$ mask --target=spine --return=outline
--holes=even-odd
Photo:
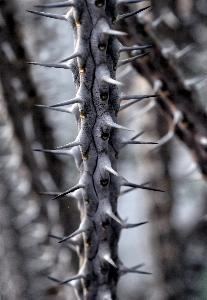
[[[80,179],[77,185],[54,197],[55,200],[72,192],[76,196],[81,217],[81,223],[78,229],[72,234],[59,241],[70,240],[76,245],[80,263],[80,268],[77,275],[59,283],[66,284],[71,283],[76,291],[77,298],[90,300],[95,299],[116,299],[116,286],[119,276],[128,272],[139,273],[148,273],[139,271],[139,267],[130,269],[124,267],[118,256],[117,247],[120,234],[122,228],[130,228],[141,225],[144,223],[127,224],[122,221],[117,212],[117,202],[121,186],[127,186],[151,190],[155,189],[129,182],[117,172],[117,160],[120,149],[127,144],[138,144],[143,143],[135,140],[128,140],[121,135],[121,130],[130,130],[116,123],[118,112],[129,105],[119,106],[122,100],[134,100],[132,104],[148,96],[126,96],[119,91],[118,86],[123,84],[116,80],[116,68],[131,60],[119,61],[119,52],[124,51],[131,51],[135,49],[141,49],[142,53],[137,58],[146,54],[143,49],[148,47],[123,47],[118,41],[116,36],[126,34],[113,29],[117,20],[121,20],[130,15],[117,16],[116,7],[122,3],[133,3],[142,1],[102,0],[73,0],[56,4],[43,5],[40,7],[68,7],[69,11],[64,15],[59,15],[29,11],[44,16],[69,21],[73,31],[75,52],[66,61],[59,64],[44,64],[32,63],[38,65],[43,65],[49,67],[67,68],[72,71],[77,93],[74,99],[49,107],[53,109],[74,112],[79,132],[75,141],[60,147],[57,153],[64,153],[66,148],[71,148],[70,152],[75,158],[77,167],[80,173]],[[72,104],[69,110],[63,107]],[[140,10],[133,13],[138,13]]]

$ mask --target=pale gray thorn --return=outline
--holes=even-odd
[[[135,188],[133,187],[128,189],[127,189],[121,192],[120,195],[121,196],[127,193],[135,190]],[[151,182],[146,182],[142,184],[140,185],[143,186],[148,184]]]
[[[29,10],[27,10],[28,12],[36,14],[42,16],[51,18],[60,20],[64,20],[67,21],[67,19],[65,15],[54,14],[41,12]]]
[[[73,187],[62,193],[61,193],[53,198],[53,200],[57,199],[66,195],[77,190],[81,188],[82,188],[86,187],[84,185],[79,183],[80,184],[78,184]]]
[[[115,263],[111,258],[109,255],[110,254],[106,254],[103,256],[104,260],[105,260],[109,263],[115,268],[118,269],[118,268]]]
[[[80,228],[68,236],[60,240],[58,243],[61,243],[66,241],[77,235],[86,231],[86,229],[82,228]]]
[[[75,141],[70,143],[69,143],[65,145],[55,148],[54,150],[59,149],[70,148],[76,146],[78,146],[82,144],[80,141]]]
[[[145,131],[144,130],[142,131],[130,139],[133,140],[134,140],[139,137],[143,134],[144,134]]]
[[[124,223],[117,217],[116,216],[111,210],[112,209],[106,209],[108,210],[104,212],[118,223],[124,228],[126,227],[126,224]]]
[[[139,226],[144,225],[150,222],[146,221],[144,222],[142,222],[134,224],[126,224],[125,228],[128,229],[134,228]]]
[[[59,195],[59,192],[38,192],[39,195],[51,196],[54,197]]]
[[[74,58],[81,57],[81,53],[80,52],[76,52],[74,53],[65,59],[62,60],[58,63],[62,63],[69,60]]]
[[[61,151],[52,149],[53,150],[47,149],[31,149],[34,151],[48,153],[58,154],[70,156],[73,156],[71,152],[69,151],[71,150],[65,150]]]
[[[119,173],[115,171],[112,167],[104,165],[104,169],[106,170],[112,174],[124,180],[126,179],[124,178],[119,174],[117,174]]]
[[[47,278],[57,283],[61,284],[62,282],[62,281],[53,277],[49,276],[47,276]],[[66,285],[70,286],[71,287],[73,286],[69,283],[66,283]]]
[[[150,0],[117,0],[117,4],[116,2],[117,5],[122,4],[127,4],[125,5],[129,4],[138,3],[148,1]]]
[[[115,30],[113,30],[108,27],[107,28],[103,28],[102,31],[103,34],[111,35],[120,36],[126,36],[127,34],[127,33]]]
[[[151,7],[152,6],[148,6],[146,7],[141,9],[128,13],[117,16],[116,21],[119,21],[125,19],[141,12]]]
[[[30,64],[40,66],[52,68],[52,67],[57,68],[66,69],[70,69],[68,65],[67,64],[63,64],[43,63],[32,62],[28,62],[28,64]]]
[[[46,8],[55,8],[64,7],[68,7],[75,6],[75,5],[73,1],[64,1],[66,2],[61,2],[57,3],[49,4],[36,5],[33,7]]]
[[[40,105],[34,105],[38,107],[47,109],[57,111],[69,113],[73,114],[71,113],[73,113],[70,108],[68,109],[66,109],[56,108],[52,106]]]
[[[81,99],[83,98],[77,97],[74,98],[69,100],[67,100],[63,102],[52,105],[51,107],[56,107],[63,106],[73,104],[79,103],[82,104],[85,102]]]
[[[121,129],[129,131],[134,131],[134,130],[127,128],[115,123],[111,120],[107,120],[106,124],[107,126],[119,129]]]
[[[153,191],[164,192],[164,191],[159,189],[147,187],[143,185],[140,185],[132,183],[127,181],[123,181],[122,184],[122,186],[127,186],[137,188],[149,190]]]
[[[125,51],[126,52],[131,51],[142,50],[150,48],[151,48],[155,47],[153,45],[139,46],[137,45],[136,47],[136,45],[131,47],[121,46],[120,49],[119,48],[118,52],[121,52]]]
[[[126,104],[120,106],[119,111],[121,111],[125,109],[138,102],[144,99],[144,98],[140,99],[137,99],[133,101]]]
[[[80,274],[75,276],[74,276],[71,278],[67,280],[60,282],[60,284],[66,284],[74,280],[76,280],[84,278],[84,276]]]
[[[102,80],[110,84],[112,84],[121,86],[125,85],[123,83],[113,79],[110,77],[106,75],[102,77]]]
[[[184,79],[183,82],[184,86],[188,89],[204,80],[205,78],[206,80],[206,76],[202,75],[189,79]]]
[[[143,53],[136,56],[134,56],[130,58],[123,60],[119,61],[117,65],[117,67],[119,67],[131,62],[135,60],[143,57],[149,54],[149,52],[145,52],[147,53]]]
[[[157,95],[130,95],[122,94],[120,97],[120,99],[121,101],[126,100],[135,100],[133,99],[141,100],[146,98],[157,97]]]
[[[158,144],[158,142],[146,142],[131,140],[123,140],[122,143],[123,145],[132,144]]]

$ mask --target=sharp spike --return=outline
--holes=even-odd
[[[121,192],[120,195],[121,196],[125,194],[134,190],[136,188],[133,187],[131,188],[130,188],[126,190]],[[147,182],[142,184],[140,185],[146,185],[150,183],[151,182]]]
[[[106,166],[104,166],[105,170],[106,170],[112,174],[120,178],[125,180],[122,176],[115,171],[112,167],[104,165]]]
[[[136,56],[134,56],[130,58],[123,60],[119,61],[117,65],[117,67],[119,67],[131,62],[139,58],[141,58],[149,54],[149,52],[145,52],[147,53],[143,53]]]
[[[118,269],[118,268],[114,262],[108,254],[107,254],[103,256],[104,260],[105,260],[109,263],[115,268]]]
[[[139,185],[132,183],[131,183],[127,181],[126,181],[121,185],[126,186],[128,186],[136,188],[144,189],[149,190],[161,192],[165,192],[164,191],[159,189],[147,187],[143,185]]]
[[[132,138],[131,139],[131,140],[135,140],[136,138],[142,136],[140,135],[144,134],[145,131],[142,131],[136,135]]]
[[[121,129],[129,131],[134,131],[131,129],[127,128],[115,123],[111,120],[107,120],[106,125],[110,126],[108,127],[118,128],[116,129]]]
[[[59,64],[45,63],[29,62],[27,63],[29,64],[41,66],[52,68],[52,67],[57,68],[66,69],[70,69],[68,65],[66,64]]]
[[[60,284],[66,284],[74,280],[76,280],[84,278],[84,276],[80,274],[78,275],[77,275],[67,280],[60,282]]]
[[[66,16],[57,14],[53,14],[41,12],[29,10],[27,10],[28,12],[42,16],[51,18],[60,20],[64,20],[68,21],[67,20]]]
[[[67,109],[56,108],[52,106],[40,105],[35,105],[36,107],[45,108],[51,110],[63,112],[70,113],[72,114],[72,111],[69,109],[71,108]]]
[[[136,269],[143,267],[144,265],[145,264],[140,264],[134,267],[130,268],[129,268],[122,266],[119,270],[120,274],[121,272],[123,276],[124,274],[128,273],[133,273],[142,274],[151,275],[152,273],[147,272],[138,270]]]
[[[58,243],[60,243],[64,242],[77,235],[86,231],[86,228],[80,228],[68,236],[60,240]]]
[[[131,47],[121,46],[119,50],[118,51],[118,52],[122,52],[124,51],[128,52],[131,51],[142,50],[154,47],[153,45],[148,45],[144,46],[133,46]]]
[[[38,192],[39,195],[54,196],[52,197],[59,195],[59,192]]]
[[[52,107],[56,107],[68,105],[72,104],[79,103],[83,104],[84,100],[83,102],[82,98],[79,97],[75,97],[75,98],[68,100],[65,101],[51,106]]]
[[[55,148],[54,150],[58,149],[71,148],[72,147],[81,145],[81,142],[79,141],[75,141],[70,143],[69,143],[65,145]]]
[[[107,76],[103,76],[102,79],[104,81],[110,84],[112,84],[121,86],[125,85],[123,83],[113,79],[111,77]]]
[[[68,7],[75,6],[74,2],[72,1],[64,1],[66,2],[61,2],[57,3],[49,4],[36,5],[33,7],[46,8],[53,8],[64,7]]]
[[[105,213],[113,219],[118,223],[124,228],[127,226],[117,217],[116,216],[111,210],[112,209],[108,209]]]
[[[47,278],[57,283],[61,284],[62,281],[53,277],[47,276]],[[71,286],[71,284],[69,283],[66,284],[69,286]]]
[[[117,0],[117,5],[122,4],[127,4],[125,5],[136,3],[144,2],[145,1],[149,1],[147,0]]]
[[[142,100],[144,98],[140,99],[137,99],[131,102],[120,106],[119,112],[120,111],[121,111],[134,104]]]
[[[134,224],[126,224],[125,228],[128,229],[137,227],[148,223],[148,221],[144,222],[142,222]]]
[[[119,21],[125,19],[141,12],[151,7],[149,6],[146,7],[141,9],[128,13],[117,16],[116,21]]]
[[[119,31],[113,30],[107,27],[108,28],[103,28],[102,33],[105,34],[109,35],[122,36],[126,36],[127,34],[127,33]]]
[[[146,142],[131,140],[123,140],[122,143],[123,145],[130,144],[159,144],[156,142]]]
[[[72,153],[71,155],[70,150],[61,151],[57,150],[42,149],[32,149],[33,151],[40,152],[49,153],[58,154],[72,156]]]
[[[125,100],[131,100],[136,99],[141,100],[146,98],[157,97],[157,95],[127,95],[123,94],[122,96],[121,94],[120,101]]]
[[[62,60],[58,63],[62,63],[69,60],[74,58],[81,57],[81,53],[80,52],[76,52],[74,53],[65,59]]]
[[[78,184],[64,192],[54,197],[53,200],[57,199],[66,195],[77,190],[81,188],[82,188],[86,187],[84,185],[79,183],[80,184]]]

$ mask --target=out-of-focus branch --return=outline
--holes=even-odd
[[[0,71],[1,81],[4,97],[7,103],[8,110],[14,124],[15,132],[22,146],[23,152],[23,157],[25,162],[33,174],[33,182],[37,189],[41,190],[41,185],[39,181],[39,176],[38,167],[31,149],[33,141],[38,141],[42,146],[44,148],[49,149],[54,148],[54,141],[51,128],[47,124],[42,110],[35,107],[35,104],[40,104],[43,102],[37,91],[35,86],[31,78],[29,70],[28,59],[22,42],[20,30],[15,18],[15,5],[14,1],[1,1],[0,4],[2,20],[0,24]],[[60,186],[61,180],[61,163],[59,159],[51,153],[46,156],[48,168],[58,186]]]
[[[157,91],[158,97],[156,101],[157,106],[160,108],[169,121],[172,125],[176,114],[179,113],[179,119],[173,128],[174,132],[179,138],[190,150],[202,173],[206,178],[207,174],[207,126],[207,116],[205,110],[198,101],[193,86],[199,78],[197,78],[190,80],[183,78],[183,77],[172,56],[168,55],[167,49],[162,48],[153,29],[153,23],[147,21],[142,17],[138,19],[135,15],[120,23],[119,28],[123,31],[127,32],[127,36],[121,37],[121,42],[125,45],[131,46],[136,44],[143,45],[153,45],[153,47],[150,51],[149,55],[145,56],[141,59],[136,60],[132,62],[134,68],[150,82],[153,87],[159,82],[160,86]],[[131,7],[123,6],[122,8],[124,13],[132,11]]]

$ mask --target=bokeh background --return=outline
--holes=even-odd
[[[144,131],[139,140],[158,142],[158,145],[134,145],[125,147],[120,154],[119,163],[119,172],[131,182],[139,183],[150,182],[149,185],[165,190],[165,193],[137,190],[121,194],[118,204],[118,211],[121,217],[131,223],[150,221],[145,225],[129,230],[123,230],[119,244],[119,256],[127,267],[144,264],[142,270],[151,272],[151,275],[132,274],[122,276],[119,282],[117,294],[120,300],[207,300],[207,191],[206,186],[207,164],[207,67],[207,5],[205,0],[171,0],[161,1],[153,0],[142,3],[120,6],[120,13],[129,11],[151,5],[149,9],[117,25],[118,29],[127,31],[128,35],[121,41],[126,45],[137,45],[151,44],[149,58],[145,58],[117,71],[117,78],[126,84],[121,90],[127,94],[159,94],[158,98],[149,98],[133,105],[120,112],[119,123],[133,129],[134,133],[124,132],[125,136],[132,138],[134,134]],[[78,261],[74,251],[69,243],[58,244],[57,238],[71,233],[79,227],[79,215],[75,199],[69,197],[53,202],[50,197],[42,193],[63,191],[76,184],[79,175],[72,157],[41,153],[31,150],[41,148],[50,149],[74,140],[77,130],[73,115],[40,108],[34,105],[50,105],[73,98],[76,94],[70,71],[29,65],[28,61],[45,62],[57,62],[73,53],[73,40],[70,26],[65,22],[38,16],[25,11],[34,9],[34,5],[49,3],[43,0],[0,0],[0,184],[0,294],[2,300],[37,299],[75,300],[73,289],[69,286],[60,286],[47,278],[51,276],[63,280],[77,273]],[[56,13],[65,13],[65,9],[56,9]]]

